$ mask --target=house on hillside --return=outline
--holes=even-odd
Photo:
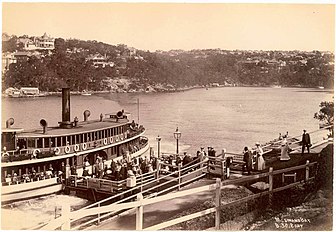
[[[3,53],[2,56],[2,72],[3,72],[9,69],[9,65],[13,63],[16,63],[17,62],[17,58],[15,57],[13,53]]]
[[[55,43],[55,39],[49,36],[45,33],[40,37],[30,37],[32,38],[24,37],[18,38],[17,43],[19,44],[23,44],[23,49],[26,50],[52,50],[55,48],[54,43]]]
[[[13,54],[15,59],[16,59],[17,63],[22,62],[24,62],[28,60],[32,55],[30,52],[20,51],[18,52],[17,52]]]
[[[86,58],[86,62],[92,62],[94,67],[96,68],[100,67],[103,68],[108,67],[112,67],[114,66],[114,62],[109,62],[108,59],[107,55],[103,56],[100,54],[96,54],[94,55],[90,55]]]

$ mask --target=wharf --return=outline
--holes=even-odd
[[[151,230],[163,228],[194,218],[216,212],[216,228],[219,228],[219,218],[221,207],[212,208],[177,219],[169,220],[173,217],[205,202],[213,202],[213,196],[219,203],[221,198],[221,189],[234,188],[244,188],[253,195],[242,197],[224,205],[238,205],[268,195],[270,203],[274,193],[314,180],[317,173],[317,162],[320,151],[333,141],[324,140],[311,146],[310,154],[301,154],[300,146],[292,147],[293,151],[290,153],[291,161],[280,161],[278,149],[271,152],[267,152],[265,156],[266,168],[261,171],[254,171],[252,175],[246,176],[238,169],[231,172],[228,168],[230,157],[223,157],[224,153],[216,157],[210,157],[206,160],[182,167],[160,162],[156,171],[147,174],[149,178],[147,182],[141,176],[141,182],[133,188],[122,191],[116,195],[105,199],[75,212],[67,213],[66,208],[63,216],[43,227],[42,229],[50,230],[62,227],[62,229],[79,228],[101,230],[130,230],[146,228]],[[263,182],[267,187],[258,191],[250,191],[249,186],[259,181]],[[233,167],[241,166],[241,154],[233,154]],[[111,204],[106,204],[113,199],[129,192],[131,195]],[[169,169],[161,168],[161,164],[169,167]],[[99,189],[106,184],[98,183]],[[78,188],[76,178],[73,185]],[[114,187],[112,181],[107,188]],[[226,202],[227,195],[222,199]],[[295,175],[294,179],[287,177]],[[216,179],[216,184],[214,177],[221,177]],[[170,184],[164,188],[164,184]],[[88,184],[86,188],[92,188]],[[159,176],[162,171],[163,176]]]
[[[162,222],[162,221],[166,221],[178,214],[195,206],[203,203],[206,201],[213,200],[215,191],[207,191],[168,200],[152,204],[143,208],[143,223],[144,229]],[[290,155],[291,160],[286,162],[282,162],[278,159],[269,161],[266,166],[267,168],[261,172],[255,172],[250,176],[257,175],[264,172],[267,172],[271,166],[276,170],[296,166],[301,164],[305,164],[308,159],[311,163],[317,160],[318,155],[323,148],[327,146],[328,141],[325,141],[325,143],[319,144],[311,148],[310,154],[305,153],[304,155],[296,152]],[[91,226],[85,230],[136,230],[136,210],[129,210],[97,225]],[[183,190],[190,189],[215,183],[215,179],[208,179],[204,178],[184,187]],[[230,180],[239,179],[243,176],[241,171],[234,171],[230,176]],[[231,186],[232,189],[238,186]],[[226,187],[230,187],[230,185]]]

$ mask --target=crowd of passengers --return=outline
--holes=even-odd
[[[37,172],[33,166],[29,171],[27,171],[29,172],[21,175],[22,176],[18,175],[15,171],[13,174],[7,174],[6,176],[2,176],[2,183],[11,184],[19,184],[24,183],[41,180],[45,179],[49,179],[55,177],[59,177],[59,181],[61,182],[63,177],[64,177],[65,169],[64,163],[62,163],[62,165],[63,169],[58,170],[54,170],[54,169],[51,163],[46,171],[38,172]]]
[[[207,155],[202,146],[201,151],[197,151],[196,155],[194,156],[185,152],[183,155],[175,155],[163,156],[159,158],[159,159],[152,154],[150,156],[140,157],[137,159],[132,159],[128,151],[122,157],[122,158],[116,161],[112,160],[111,164],[110,166],[104,165],[105,161],[102,157],[98,155],[93,166],[90,164],[88,159],[85,159],[83,167],[83,172],[82,176],[86,178],[92,177],[97,178],[102,178],[111,180],[116,181],[124,180],[129,177],[142,175],[143,174],[152,172],[157,169],[158,162],[162,163],[160,170],[164,172],[172,172],[177,170],[177,166],[186,167],[194,164],[202,160],[206,159]],[[208,150],[209,156],[215,156],[215,150],[209,147]],[[77,175],[76,170],[70,174]],[[92,173],[90,173],[90,166],[92,166]]]
[[[158,162],[162,163],[161,171],[172,172],[177,170],[177,166],[186,167],[194,164],[202,160],[206,160],[208,156],[215,156],[216,151],[210,147],[208,149],[208,154],[205,152],[203,147],[201,147],[201,151],[197,151],[196,155],[192,155],[185,152],[181,155],[175,155],[161,156],[159,159],[152,154],[143,158],[133,159],[128,151],[122,156],[122,158],[116,161],[112,160],[110,167],[104,163],[106,163],[102,156],[98,155],[94,164],[90,164],[89,159],[86,157],[84,161],[82,176],[86,178],[94,177],[95,178],[102,178],[117,181],[124,180],[129,177],[141,175],[156,170]],[[61,167],[55,171],[51,163],[48,168],[44,173],[43,171],[38,173],[33,166],[27,173],[20,176],[15,172],[13,175],[9,174],[3,178],[2,182],[5,182],[9,184],[16,184],[23,183],[56,177],[59,177],[59,182],[65,179],[66,168],[64,162],[62,162]],[[71,175],[78,175],[77,170],[75,166],[71,166],[70,171]]]

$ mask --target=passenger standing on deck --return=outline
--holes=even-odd
[[[247,148],[249,147],[245,147],[243,152],[243,156],[244,154],[243,160],[245,163],[243,167],[243,174],[246,170],[248,173],[249,176],[251,174],[252,166],[252,152]]]
[[[126,151],[126,160],[127,164],[131,166],[132,164],[132,158],[129,151]]]
[[[98,169],[98,174],[99,178],[102,178],[104,173],[104,167],[103,158],[101,156],[97,156],[99,157],[97,158],[99,162]]]
[[[203,157],[203,158],[207,156],[207,155],[204,150],[204,147],[199,148],[201,149],[201,153]]]
[[[281,155],[280,160],[282,161],[286,161],[290,160],[290,157],[288,153],[289,151],[289,146],[287,141],[286,139],[282,142],[281,149]]]
[[[309,149],[311,145],[310,136],[307,132],[306,134],[306,130],[303,130],[302,141],[302,154],[304,154],[305,147],[307,147],[308,155],[310,152],[310,150]]]
[[[263,156],[263,151],[261,147],[259,142],[256,143],[257,149],[256,147],[257,159],[257,170],[259,170],[259,171],[264,169],[266,168],[265,163]]]
[[[98,178],[99,174],[99,160],[97,157],[95,164],[94,163],[94,168],[93,177],[94,177]]]
[[[82,176],[87,177],[85,176],[89,176],[89,168],[90,164],[87,157],[86,156],[83,166],[83,172]]]
[[[117,181],[121,179],[121,174],[120,174],[122,166],[120,160],[118,160],[116,164],[115,176],[115,180],[117,180]]]

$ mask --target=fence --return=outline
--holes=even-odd
[[[303,165],[273,171],[272,166],[268,172],[256,175],[239,178],[240,179],[222,181],[218,178],[215,184],[208,185],[196,188],[176,192],[152,198],[145,199],[143,196],[144,193],[138,193],[136,201],[124,203],[117,202],[113,204],[105,206],[100,206],[101,202],[98,203],[99,207],[92,208],[84,207],[83,209],[72,212],[70,212],[70,207],[69,205],[62,208],[62,216],[53,221],[41,229],[45,230],[49,230],[61,227],[62,230],[69,230],[71,223],[78,219],[93,215],[109,214],[119,212],[123,210],[134,209],[136,210],[136,230],[158,230],[186,221],[213,213],[215,213],[215,228],[219,230],[220,220],[220,211],[221,207],[227,207],[240,204],[264,196],[269,196],[269,205],[272,206],[273,193],[285,190],[314,179],[316,172],[311,172],[310,168],[318,163],[316,162],[310,164],[308,160],[307,163]],[[196,194],[205,191],[215,191],[215,207],[214,207],[175,219],[157,224],[147,228],[143,228],[144,215],[143,212],[143,207],[150,204],[158,203],[175,198]],[[265,178],[268,179],[269,188],[265,191],[242,198],[236,201],[221,205],[221,190],[227,185],[235,185],[244,184]],[[303,178],[299,178],[292,183],[284,185],[274,185],[274,177],[278,174],[281,178],[282,175],[296,170],[305,172]],[[97,219],[89,221],[91,223],[98,220]],[[80,227],[75,227],[71,229],[77,229]]]

